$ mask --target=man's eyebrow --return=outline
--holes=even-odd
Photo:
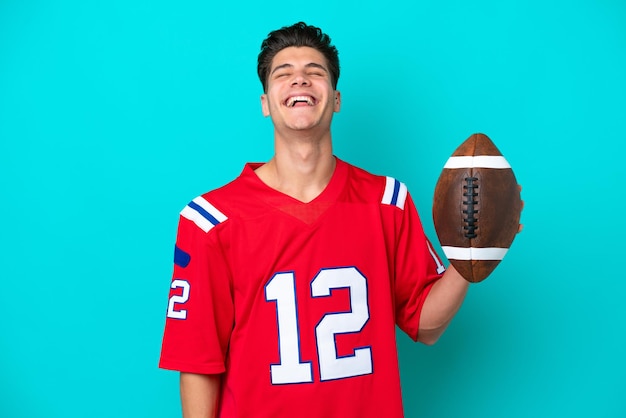
[[[279,65],[272,70],[270,74],[271,75],[275,73],[276,71],[287,68],[293,67],[293,65],[288,63],[284,63],[284,64]]]
[[[317,68],[322,70],[326,73],[328,73],[328,71],[323,65],[313,62],[312,62],[305,65],[305,68]],[[270,74],[271,75],[275,73],[276,71],[281,70],[287,68],[294,68],[293,64],[288,63],[284,63],[284,64],[279,65],[272,70]]]
[[[315,68],[323,70],[326,73],[328,73],[328,70],[323,65],[313,62],[311,62],[304,67],[307,68]]]

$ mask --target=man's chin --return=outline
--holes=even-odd
[[[294,131],[305,131],[303,132],[319,129],[320,125],[319,121],[315,120],[297,120],[286,124],[287,128]]]

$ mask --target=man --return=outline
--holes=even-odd
[[[241,175],[230,184],[192,200],[181,213],[160,367],[179,371],[183,417],[294,417],[391,418],[403,416],[395,336],[396,325],[416,341],[432,345],[441,335],[463,302],[469,284],[451,267],[445,270],[424,233],[416,208],[405,186],[395,179],[372,175],[333,156],[330,125],[333,115],[341,109],[341,93],[336,89],[340,70],[337,51],[320,29],[300,23],[272,32],[262,44],[258,69],[264,92],[260,99],[264,116],[270,116],[274,126],[275,156],[265,164],[247,164]]]

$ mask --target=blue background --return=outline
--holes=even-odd
[[[399,334],[406,417],[626,417],[626,346],[623,302],[626,284],[623,268],[626,111],[626,5],[621,0],[555,1],[321,1],[316,3],[171,1],[1,1],[0,6],[0,270],[0,417],[169,417],[179,415],[177,374],[157,369],[178,212],[191,198],[235,178],[246,161],[266,161],[272,154],[272,122],[261,115],[255,60],[261,41],[270,30],[301,20],[323,27],[341,51],[343,108],[334,121],[335,154],[374,173],[392,175],[404,181],[412,192],[428,233],[434,238],[430,209],[435,182],[448,155],[473,132],[488,133],[512,165],[523,188],[525,229],[491,278],[472,287],[463,307],[443,338],[433,348],[412,343]]]

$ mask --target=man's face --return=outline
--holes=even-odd
[[[281,133],[290,130],[298,131],[319,129],[329,131],[333,113],[339,111],[341,102],[340,93],[333,88],[330,74],[325,57],[318,50],[308,47],[288,47],[277,53],[272,62],[267,85],[267,92],[261,96],[262,109],[264,116],[271,116],[276,130]]]

